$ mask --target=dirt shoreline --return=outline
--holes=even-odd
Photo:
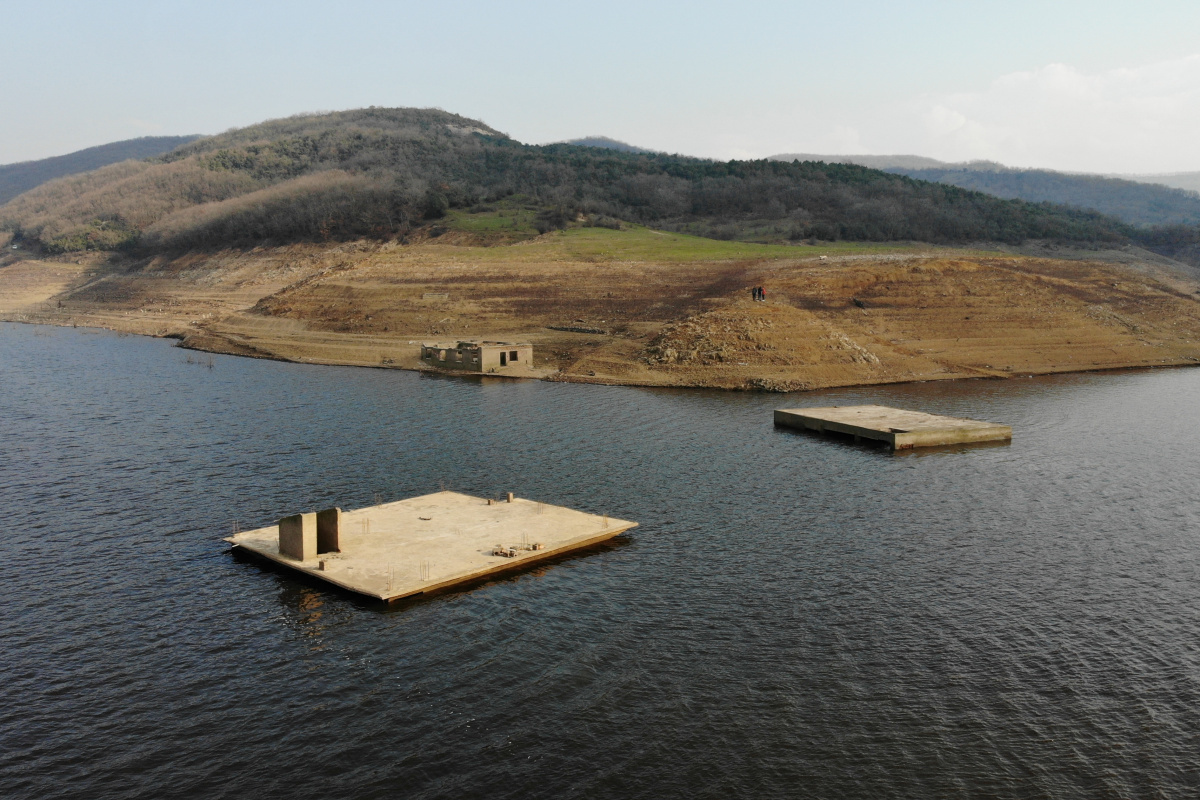
[[[533,342],[535,377],[561,382],[788,392],[837,387],[1200,364],[1200,281],[1162,264],[1061,259],[916,246],[795,248],[715,242],[659,232],[581,229],[503,247],[447,240],[410,244],[359,242],[189,254],[136,261],[94,252],[68,259],[32,258],[21,252],[0,257],[0,320],[104,328],[121,332],[175,338],[191,350],[305,363],[424,370],[417,357],[421,340],[481,338]],[[766,301],[751,300],[752,286],[767,287]]]
[[[100,325],[74,324],[46,320],[12,319],[0,314],[0,322],[37,326],[83,328],[152,338],[175,339],[177,349],[200,353],[319,366],[347,366],[366,369],[410,371],[430,375],[472,380],[519,381],[528,380],[637,388],[720,389],[726,391],[760,391],[785,393],[835,388],[847,388],[938,381],[1001,380],[1038,377],[1045,375],[1184,368],[1200,366],[1200,357],[1186,357],[1179,361],[1154,364],[1138,363],[1109,365],[1101,367],[1056,369],[1024,374],[981,374],[840,383],[802,389],[765,389],[751,386],[727,387],[703,384],[621,381],[599,376],[563,375],[559,373],[495,375],[469,373],[453,370],[441,370],[422,365],[371,364],[348,361],[328,361],[310,357],[294,358],[264,353],[253,353],[235,348],[205,347],[187,343],[177,334],[147,334]]]

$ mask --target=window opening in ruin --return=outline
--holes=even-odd
[[[514,362],[518,360],[518,351],[510,351],[509,357],[510,361]]]

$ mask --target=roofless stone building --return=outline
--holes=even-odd
[[[421,345],[421,361],[424,365],[441,369],[500,374],[527,371],[533,367],[533,344],[489,341],[457,341],[453,342],[426,342]]]

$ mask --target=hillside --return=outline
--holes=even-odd
[[[952,164],[917,156],[823,156],[803,154],[783,154],[771,158],[785,160],[795,157],[868,166],[920,180],[952,185],[1000,197],[1035,202],[1047,202],[1091,209],[1133,225],[1144,226],[1200,224],[1200,194],[1180,188],[1118,177],[1057,172],[1052,170],[1010,168],[994,162],[982,161]]]
[[[1188,191],[1200,193],[1200,172],[1179,172],[1175,173],[1147,174],[1115,174],[1106,177],[1111,177],[1143,183],[1163,185]]]
[[[11,232],[16,242],[45,253],[122,249],[146,255],[200,249],[356,239],[402,240],[452,209],[487,208],[508,197],[523,197],[538,205],[538,228],[548,231],[579,220],[610,226],[621,220],[716,238],[767,241],[838,240],[955,243],[1041,239],[1096,243],[1126,242],[1131,232],[1120,222],[1088,211],[1008,200],[847,164],[711,161],[657,153],[638,153],[563,144],[526,146],[479,122],[439,110],[374,108],[278,120],[198,140],[148,162],[126,162],[48,183],[0,207],[0,230]]]
[[[536,368],[555,380],[619,384],[773,390],[972,377],[1014,377],[1040,373],[1200,362],[1200,283],[1155,273],[1147,266],[1023,257],[967,250],[886,244],[775,245],[717,241],[628,225],[621,230],[580,226],[539,235],[532,227],[538,206],[509,201],[493,211],[450,211],[434,228],[404,244],[363,240],[340,243],[308,243],[138,259],[95,252],[40,260],[12,250],[0,254],[0,319],[89,326],[180,338],[191,348],[313,363],[419,368],[418,345],[424,339],[482,338],[533,341]],[[751,302],[751,286],[766,287],[767,302]]]
[[[138,160],[160,155],[200,137],[194,136],[173,136],[143,137],[96,146],[60,156],[5,165],[0,165],[0,204],[6,203],[19,195],[53,179],[98,169],[107,165],[131,159]]]
[[[1014,198],[1037,202],[1052,202],[1092,209],[1132,224],[1144,226],[1185,224],[1192,225],[1200,224],[1200,194],[1163,186],[1100,176],[1070,174],[1044,170],[1021,170],[988,165],[983,167],[909,169],[891,168],[887,171],[917,179],[950,184],[991,194],[999,197]]]

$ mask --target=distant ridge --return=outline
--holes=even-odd
[[[1143,183],[1158,184],[1190,191],[1200,192],[1200,172],[1180,172],[1176,173],[1146,174],[1114,174],[1106,176]]]
[[[1126,176],[1060,172],[1042,169],[1020,169],[985,160],[951,163],[916,155],[825,155],[796,153],[771,156],[770,161],[817,161],[865,166],[925,181],[952,185],[1010,199],[1064,204],[1098,211],[1131,224],[1149,226],[1155,225],[1200,224],[1200,177],[1200,173],[1180,173],[1156,176]]]
[[[844,163],[884,170],[892,168],[916,169],[948,166],[947,162],[916,155],[826,155],[803,153],[786,153],[769,156],[767,160],[780,161],[808,161],[830,163]]]
[[[992,171],[1031,171],[1054,172],[1058,174],[1112,178],[1146,184],[1159,185],[1191,191],[1200,192],[1200,171],[1163,173],[1094,173],[1046,170],[1033,170],[1010,167],[993,161],[979,160],[964,162],[947,162],[927,157],[914,155],[842,155],[795,153],[783,153],[767,157],[769,160],[788,161],[822,161],[826,163],[847,163],[884,170],[905,169],[928,169],[935,168]]]
[[[84,149],[60,156],[0,166],[0,205],[25,192],[55,178],[90,171],[111,164],[130,159],[144,159],[162,154],[201,137],[197,135],[144,137],[115,142]]]
[[[590,136],[566,141],[565,144],[608,149],[632,153],[653,153],[654,151],[643,148],[604,136]]]

